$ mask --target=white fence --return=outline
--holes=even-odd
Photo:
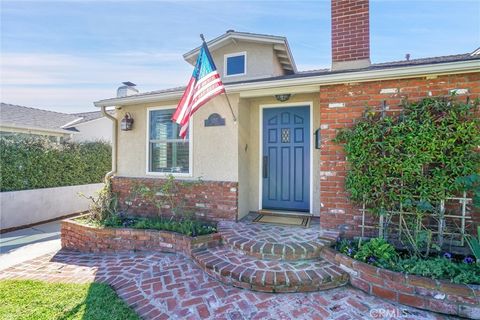
[[[79,192],[87,195],[93,195],[97,191],[103,187],[103,183],[50,188],[28,190],[5,192],[0,192],[0,229],[8,229],[36,223],[57,218],[87,210],[89,205],[89,200],[79,196]]]

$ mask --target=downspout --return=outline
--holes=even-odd
[[[108,172],[105,176],[105,183],[108,183],[109,179],[116,173],[117,169],[117,135],[118,123],[117,119],[108,113],[106,111],[106,106],[101,106],[101,109],[102,115],[109,119],[113,122],[112,135],[112,170]]]

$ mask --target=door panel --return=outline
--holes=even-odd
[[[299,107],[269,108],[263,109],[263,146],[262,155],[264,160],[263,185],[262,205],[264,209],[309,211],[310,203],[310,114],[308,105]]]

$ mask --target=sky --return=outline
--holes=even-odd
[[[194,68],[183,60],[182,55],[201,44],[199,34],[203,33],[208,41],[231,29],[242,31],[287,36],[298,70],[308,70],[330,67],[330,1],[141,1],[90,1],[84,0],[44,1],[0,0],[1,57],[0,61],[1,101],[9,103],[69,113],[95,110],[94,101],[114,97],[118,86],[124,81],[135,82],[141,92],[185,85]],[[480,46],[480,0],[462,1],[431,0],[425,1],[391,0],[371,0],[370,8],[371,59],[373,63],[401,60],[410,52],[411,59],[470,52]]]

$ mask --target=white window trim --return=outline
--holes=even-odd
[[[193,124],[192,117],[190,118],[189,125],[189,173],[180,173],[160,172],[156,172],[150,171],[150,117],[150,111],[170,109],[176,109],[177,105],[167,105],[165,106],[148,107],[146,111],[147,112],[146,135],[146,167],[145,169],[146,175],[150,176],[167,177],[171,175],[175,177],[193,177]]]
[[[245,51],[241,52],[239,52],[227,54],[224,55],[224,77],[233,77],[242,76],[247,74],[247,52]],[[244,61],[244,72],[242,73],[230,75],[227,75],[227,59],[231,57],[242,56],[242,54],[245,57]]]
[[[296,107],[309,106],[310,122],[310,132],[308,133],[310,136],[310,155],[309,159],[310,163],[310,173],[309,177],[310,181],[309,185],[310,189],[309,196],[310,194],[309,212],[308,214],[313,216],[313,158],[314,148],[313,125],[313,101],[307,101],[303,102],[299,102],[276,104],[263,104],[259,105],[259,157],[258,161],[259,166],[259,170],[258,174],[259,178],[259,189],[258,210],[263,210],[263,178],[262,174],[263,150],[263,113],[264,109],[270,108],[291,107]]]

